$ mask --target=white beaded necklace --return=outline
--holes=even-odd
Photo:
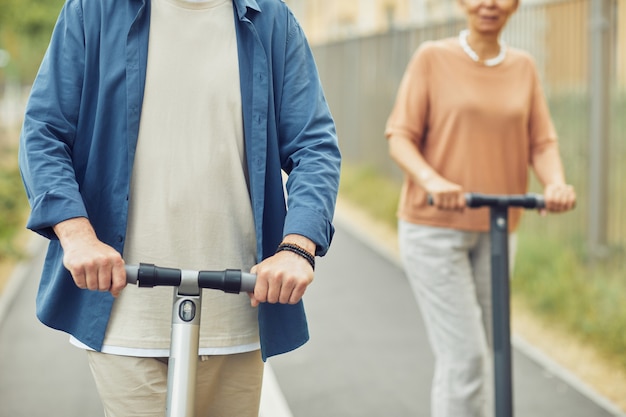
[[[469,34],[469,30],[466,29],[461,31],[459,35],[459,43],[463,50],[473,61],[477,62],[481,62],[481,61],[478,55],[470,46],[467,41]],[[503,62],[506,56],[506,50],[507,50],[505,42],[499,40],[500,52],[496,57],[482,61],[483,65],[490,67],[495,66]]]

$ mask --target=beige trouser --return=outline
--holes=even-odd
[[[160,417],[165,415],[167,383],[167,358],[146,358],[111,355],[88,351],[89,364],[107,417]],[[252,352],[232,355],[202,356],[198,361],[196,399],[196,417],[258,417],[264,366],[259,350]]]

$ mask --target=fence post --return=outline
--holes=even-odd
[[[589,141],[590,145],[589,176],[589,203],[588,246],[591,257],[597,257],[601,256],[606,253],[607,245],[609,195],[608,166],[610,123],[610,118],[611,46],[610,32],[611,24],[611,0],[590,0],[590,38],[589,59],[590,81],[590,130]]]

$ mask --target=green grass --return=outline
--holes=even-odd
[[[560,231],[573,221],[565,215],[542,218],[533,213],[528,213],[519,231],[519,244],[511,296],[520,298],[533,312],[553,325],[563,329],[573,336],[591,345],[619,367],[626,370],[626,281],[624,277],[625,263],[623,257],[619,256],[595,262],[589,260],[579,233],[560,234]],[[339,196],[362,208],[375,218],[395,228],[396,224],[395,212],[401,186],[396,182],[378,175],[375,169],[365,166],[352,165],[344,161]],[[551,223],[557,225],[553,228],[545,227]]]
[[[395,227],[397,222],[396,215],[397,206],[400,187],[396,182],[381,175],[374,168],[365,166],[355,166],[343,161],[342,166],[340,189],[340,195],[347,197],[349,201],[366,210],[368,214],[390,226]]]
[[[606,356],[613,359],[622,369],[626,369],[626,281],[623,278],[624,265],[623,260],[617,257],[599,262],[589,262],[584,252],[570,243],[553,239],[528,231],[521,231],[515,271],[511,289],[514,296],[519,297],[537,314],[551,321],[583,341],[592,345]]]

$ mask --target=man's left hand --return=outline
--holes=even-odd
[[[312,282],[314,278],[314,269],[302,255],[288,251],[280,251],[272,256],[267,258],[252,268],[250,272],[257,275],[254,293],[250,294],[251,305],[255,307],[264,302],[270,303],[295,304],[301,300],[307,288]],[[305,237],[298,235],[289,235],[284,238],[283,242],[296,244],[313,254],[315,253],[315,244]]]

